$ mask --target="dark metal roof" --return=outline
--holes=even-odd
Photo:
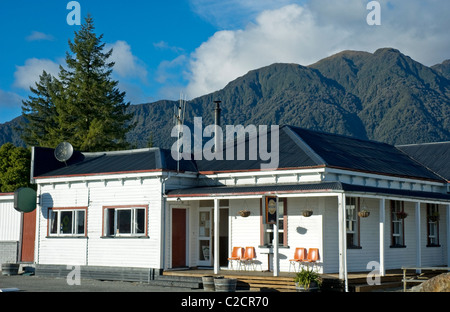
[[[323,159],[328,167],[333,167],[368,172],[407,177],[412,177],[436,180],[441,180],[443,179],[400,151],[394,146],[384,143],[367,140],[363,140],[345,136],[308,130],[296,127],[290,127],[307,145]]]
[[[427,199],[450,201],[450,194],[416,191],[381,188],[348,184],[340,182],[318,182],[316,183],[282,184],[272,185],[246,186],[211,186],[190,188],[173,190],[166,192],[167,197],[195,197],[199,196],[203,197],[226,196],[252,195],[275,194],[300,193],[315,193],[322,192],[339,191],[359,193],[365,193],[389,196],[399,196],[412,198]]]
[[[374,141],[358,139],[346,136],[309,130],[292,126],[281,126],[279,132],[279,161],[277,169],[320,167],[330,167],[363,172],[424,179],[442,181],[442,178],[399,150],[394,146],[384,143]],[[268,163],[260,159],[259,154],[257,160],[249,160],[248,153],[248,140],[246,140],[247,147],[245,160],[218,160],[213,161],[201,160],[196,162],[199,172],[213,172],[259,170],[262,163]],[[270,144],[267,150],[272,151]],[[238,149],[235,144],[235,151]]]
[[[53,155],[53,149],[43,148],[34,148],[34,170],[33,177],[37,178],[42,177],[88,175],[114,173],[135,172],[140,172],[162,170],[177,170],[177,163],[171,156],[170,151],[157,148],[153,148],[116,152],[94,153],[87,153],[75,152],[73,156],[65,163],[58,162]],[[180,170],[185,171],[197,171],[192,162],[180,161]]]
[[[418,144],[397,146],[399,149],[434,172],[448,181],[450,181],[450,142],[441,142],[437,143]]]
[[[395,147],[384,143],[357,139],[345,136],[308,130],[291,126],[280,126],[278,136],[278,158],[277,167],[272,169],[309,168],[326,167],[365,172],[438,181],[445,182],[442,178],[413,159]],[[177,170],[177,162],[172,158],[170,150],[154,148],[116,152],[94,153],[87,153],[75,152],[72,158],[66,163],[58,162],[53,155],[53,149],[34,148],[33,177],[65,176],[95,174],[149,171],[154,170]],[[229,160],[225,152],[223,160],[191,160],[181,160],[179,164],[179,171],[185,171],[206,173],[210,172],[255,171],[261,170],[261,164],[270,162],[261,158],[260,145],[251,145],[248,136],[242,145],[237,140],[234,144],[234,160]],[[250,159],[249,146],[257,146],[256,156],[255,160]],[[269,132],[267,140],[269,156],[272,151],[271,140],[273,133]],[[237,151],[243,148],[245,152],[244,160],[237,160]]]
[[[260,170],[262,164],[271,162],[268,160],[261,160],[260,147],[256,141],[258,140],[251,141],[248,136],[243,143],[235,141],[233,145],[234,151],[233,160],[226,156],[226,152],[224,152],[224,160],[219,160],[209,161],[205,159],[195,161],[199,171],[204,172],[237,171]],[[278,139],[278,166],[272,169],[313,167],[323,165],[325,164],[312,157],[304,147],[299,145],[295,140],[290,132],[288,127],[283,126],[279,128]],[[249,146],[253,146],[257,148],[256,159],[252,160],[249,154]],[[272,153],[271,138],[271,133],[270,131],[267,140],[267,152]],[[245,156],[243,160],[237,160],[237,150],[245,150]]]
[[[167,192],[168,197],[178,197],[199,195],[203,196],[228,195],[235,195],[237,194],[242,195],[272,193],[306,192],[328,191],[333,190],[342,190],[342,184],[339,182],[324,182],[320,183],[282,184],[272,185],[240,186],[209,186],[172,190]]]

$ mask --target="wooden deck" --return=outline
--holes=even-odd
[[[248,271],[220,270],[218,274],[214,274],[213,269],[192,268],[182,270],[171,270],[162,272],[164,276],[181,276],[196,277],[200,278],[204,276],[222,276],[226,278],[230,278],[237,279],[238,289],[253,291],[274,291],[287,292],[296,291],[294,282],[295,272],[280,272],[279,277],[274,277],[272,272]],[[355,292],[379,291],[389,288],[397,288],[401,289],[402,285],[403,272],[399,269],[386,272],[386,275],[380,278],[382,284],[378,285],[368,285],[367,280],[368,272],[352,273],[348,274],[349,291]],[[344,283],[339,279],[339,275],[337,274],[322,274],[323,282],[323,291],[344,291]],[[416,274],[413,272],[409,272],[410,275]]]

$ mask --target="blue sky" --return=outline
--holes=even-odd
[[[216,1],[204,0],[126,1],[108,0],[79,0],[83,19],[89,12],[94,19],[97,34],[104,34],[103,42],[114,51],[112,58],[116,63],[113,78],[119,81],[119,87],[127,93],[127,99],[133,104],[152,102],[163,99],[178,99],[181,92],[189,99],[221,89],[229,82],[251,70],[278,62],[294,63],[308,65],[342,50],[358,50],[372,52],[381,47],[393,47],[427,65],[433,65],[450,58],[450,39],[448,35],[450,4],[449,0],[379,0],[381,25],[368,25],[366,17],[372,11],[367,8],[368,0],[228,0]],[[0,60],[0,124],[9,121],[21,114],[21,101],[30,94],[29,89],[44,69],[57,76],[59,65],[64,65],[65,52],[69,51],[68,41],[80,27],[67,25],[66,17],[71,11],[66,8],[69,0],[21,1],[2,0],[0,4],[0,27],[1,37]]]

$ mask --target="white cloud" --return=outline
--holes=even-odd
[[[30,35],[26,37],[26,40],[29,41],[39,41],[43,40],[48,41],[53,41],[55,38],[51,35],[36,31],[33,31]]]
[[[153,46],[158,49],[165,50],[169,50],[176,53],[183,53],[184,51],[184,49],[179,47],[169,45],[168,43],[164,41],[159,41],[161,42],[153,43]]]
[[[121,77],[126,78],[137,78],[144,82],[146,81],[147,77],[147,71],[143,62],[132,53],[130,45],[127,42],[119,40],[112,44],[107,44],[105,48],[108,50],[112,48],[113,52],[109,60],[115,63],[115,65],[113,68],[114,72]]]
[[[179,68],[183,68],[186,63],[186,61],[187,57],[185,55],[181,55],[171,61],[162,61],[159,65],[158,69],[156,73],[155,80],[160,83],[165,83],[169,80],[174,79],[179,79]]]
[[[249,21],[254,19],[257,15],[266,10],[272,10],[291,3],[297,3],[300,1],[292,0],[224,0],[220,1],[202,0],[190,0],[189,2],[192,10],[202,18],[212,24],[222,29],[235,29],[246,25]]]
[[[23,98],[19,95],[15,93],[7,91],[1,90],[0,91],[0,108],[16,108],[21,107],[22,102]]]
[[[26,60],[25,65],[21,66],[16,66],[16,71],[14,74],[15,79],[14,86],[25,90],[29,90],[30,86],[33,87],[35,86],[35,82],[39,82],[39,77],[43,72],[44,70],[48,73],[56,77],[58,76],[59,70],[59,64],[47,59],[42,59],[32,58]]]
[[[369,26],[365,20],[369,12],[366,7],[368,1],[354,0],[331,1],[327,0],[310,0],[303,4],[289,4],[277,9],[269,9],[274,1],[264,0],[259,8],[254,0],[247,0],[238,5],[236,0],[228,0],[214,7],[209,0],[192,0],[191,4],[197,9],[197,13],[203,15],[214,12],[222,12],[225,19],[229,18],[229,4],[236,4],[236,12],[243,7],[265,9],[258,14],[253,22],[240,29],[218,31],[191,54],[189,64],[189,75],[188,96],[192,98],[223,88],[226,84],[251,70],[279,62],[309,65],[325,57],[343,50],[359,50],[371,52],[383,47],[394,47],[414,59],[427,65],[439,63],[450,57],[450,41],[448,35],[450,20],[446,15],[450,10],[450,1],[420,0],[379,0],[381,7],[381,26]]]

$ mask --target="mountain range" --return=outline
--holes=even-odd
[[[416,61],[393,48],[382,48],[373,53],[357,51],[343,51],[308,66],[293,64],[277,63],[251,71],[231,82],[221,90],[187,101],[185,115],[185,124],[192,128],[194,117],[202,117],[204,126],[214,123],[214,101],[220,100],[222,110],[221,119],[222,125],[261,125],[286,124],[305,128],[394,144],[406,144],[445,141],[450,141],[450,60],[428,67]],[[178,101],[163,100],[146,104],[130,105],[129,112],[133,114],[132,122],[136,125],[128,134],[127,139],[136,147],[143,147],[149,144],[169,149],[176,139],[171,137],[171,131],[174,125],[174,107],[178,106]],[[10,141],[19,146],[23,144],[16,129],[22,116],[0,126],[0,145]]]

